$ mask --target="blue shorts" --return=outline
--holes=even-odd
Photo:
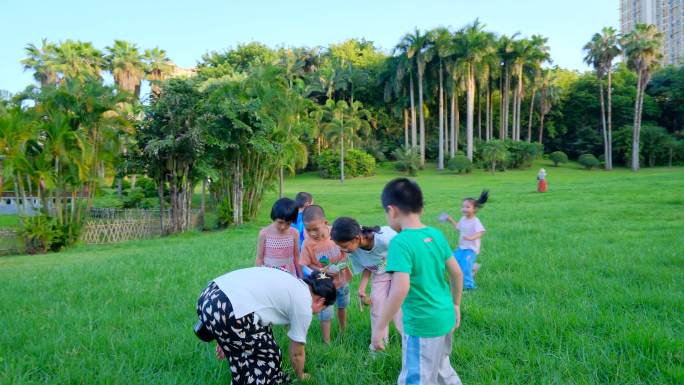
[[[350,301],[350,289],[348,285],[337,289],[337,294],[336,305],[338,309],[345,309],[349,305]],[[322,310],[319,314],[318,317],[320,321],[331,321],[334,317],[334,305],[330,305]]]
[[[472,272],[475,263],[477,258],[477,255],[474,250],[470,249],[463,249],[459,248],[453,254],[461,269],[463,273],[463,287],[466,289],[472,289],[476,288]]]

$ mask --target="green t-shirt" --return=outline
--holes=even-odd
[[[419,337],[434,337],[446,335],[454,326],[456,322],[453,302],[448,282],[445,275],[446,262],[451,256],[451,251],[448,243],[443,235],[439,230],[429,227],[417,229],[405,229],[392,239],[389,248],[386,271],[406,273],[410,275],[410,289],[402,306],[404,331],[409,335]]]

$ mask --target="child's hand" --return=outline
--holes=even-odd
[[[224,352],[218,344],[217,344],[215,349],[216,357],[218,360],[222,360],[226,358]]]
[[[460,306],[458,305],[454,305],[455,315],[456,313],[456,318],[455,329],[458,329],[460,325],[460,320],[461,316],[460,311]]]
[[[365,289],[359,288],[358,292],[358,296],[361,301],[363,302],[363,301],[367,296],[366,292],[365,294]]]

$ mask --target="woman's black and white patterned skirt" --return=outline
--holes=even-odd
[[[241,318],[235,319],[232,306],[227,296],[226,296],[213,281],[202,293],[198,299],[197,308],[198,317],[213,335],[228,359],[231,372],[233,385],[254,384],[280,384],[289,383],[289,377],[281,369],[282,354],[274,339],[270,325],[265,327],[259,324],[251,313]]]

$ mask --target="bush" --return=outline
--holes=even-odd
[[[153,180],[149,178],[143,177],[139,177],[136,182],[136,186],[135,189],[137,190],[139,189],[143,193],[145,198],[153,198],[158,196],[157,183]]]
[[[409,148],[407,147],[403,147],[395,150],[393,154],[397,161],[395,165],[396,170],[402,172],[406,172],[410,176],[416,176],[418,171],[420,168],[420,156],[416,147]]]
[[[129,181],[124,178],[123,180],[122,178],[122,191],[124,191],[130,189],[131,185]],[[114,177],[112,181],[112,183],[111,188],[115,190],[118,188],[118,177]]]
[[[141,203],[145,198],[145,194],[140,190],[136,189],[136,190],[129,192],[123,199],[123,207],[128,209],[129,208],[141,208]]]
[[[372,156],[361,150],[356,149],[346,150],[344,158],[345,177],[369,176],[374,174],[376,164],[375,160]],[[326,150],[318,157],[317,162],[320,174],[322,178],[331,179],[335,179],[340,177],[340,155],[339,151]]]
[[[30,217],[24,217],[22,220],[22,224],[18,234],[25,246],[27,254],[31,254],[46,253],[50,248],[53,242],[59,235],[52,219],[45,215],[38,215]]]
[[[581,154],[577,161],[587,169],[591,169],[599,165],[599,160],[592,154]]]
[[[231,205],[230,197],[225,197],[219,204],[217,208],[217,216],[216,220],[219,228],[225,228],[232,224],[233,220],[233,211]]]
[[[524,141],[516,141],[506,140],[505,143],[506,148],[509,154],[507,161],[509,168],[527,168],[531,166],[533,161],[543,153],[543,146],[538,143],[532,143]]]
[[[459,173],[464,171],[468,173],[472,170],[473,164],[464,154],[459,152],[453,158],[449,159],[447,167],[450,170],[459,172]]]
[[[506,145],[503,141],[499,140],[493,140],[483,143],[480,147],[480,152],[482,159],[483,165],[488,168],[493,172],[504,164],[510,156],[510,153],[506,150]]]
[[[553,162],[555,167],[557,167],[559,163],[567,163],[568,161],[568,157],[564,152],[560,151],[555,151],[550,154],[550,158]]]

